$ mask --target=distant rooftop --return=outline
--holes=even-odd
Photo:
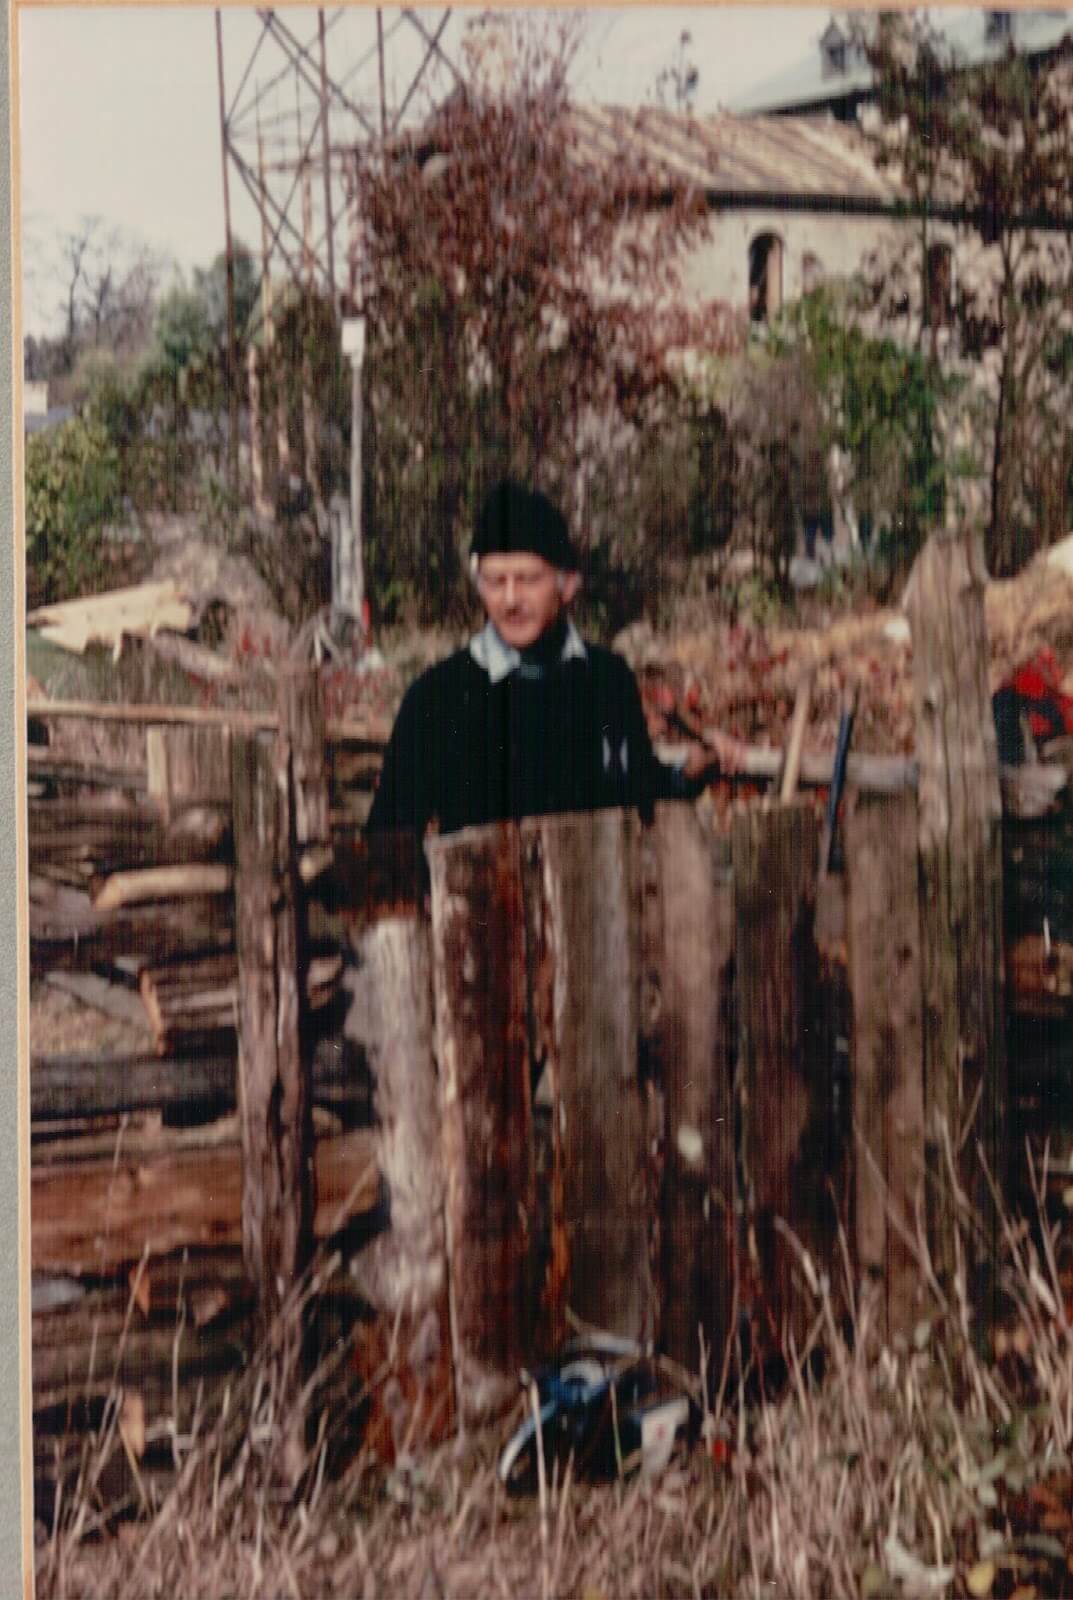
[[[868,144],[856,129],[829,117],[762,117],[745,122],[727,113],[691,116],[651,106],[638,111],[590,106],[573,106],[570,113],[578,154],[598,165],[615,163],[631,153],[641,157],[652,169],[665,171],[670,183],[678,181],[701,186],[714,202],[760,203],[773,195],[806,206],[830,197],[881,211],[895,206],[899,194],[890,176],[876,167]]]
[[[739,114],[804,112],[828,109],[845,113],[872,94],[872,72],[859,49],[853,45],[844,23],[833,15],[817,38],[813,51],[796,65],[761,83],[731,108]],[[1068,36],[1073,35],[1073,12],[1066,10],[1018,11],[979,10],[930,14],[934,25],[961,61],[969,66],[998,58],[1011,43],[1024,54],[1037,56],[1055,49]]]

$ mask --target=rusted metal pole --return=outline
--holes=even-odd
[[[320,67],[320,114],[322,141],[327,265],[329,285],[333,306],[336,300],[336,288],[334,250],[334,224],[331,185],[331,156],[329,118],[328,76],[327,71],[324,10],[318,9],[318,24]]]
[[[239,404],[235,301],[234,258],[229,191],[229,155],[230,139],[226,104],[221,10],[217,9],[215,15],[225,231],[226,290],[227,312],[227,355],[225,371],[228,394],[228,469],[229,489],[236,499],[239,491]]]
[[[377,39],[381,125],[381,140],[386,143],[387,131],[386,97],[385,84],[385,58],[382,13],[382,9],[377,7],[376,15],[377,29]]]

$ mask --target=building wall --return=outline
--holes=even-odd
[[[744,310],[749,304],[749,251],[752,240],[767,232],[781,239],[783,247],[783,302],[798,298],[804,291],[803,275],[807,255],[817,258],[823,277],[846,277],[858,271],[865,256],[881,242],[895,238],[907,225],[879,219],[848,216],[839,213],[815,214],[756,209],[727,211],[713,214],[709,241],[689,254],[683,269],[684,288],[691,299],[723,301]]]
[[[49,408],[48,401],[48,381],[28,380],[23,383],[23,396],[24,412],[26,416],[42,416],[46,414]]]

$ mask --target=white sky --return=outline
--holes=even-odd
[[[53,267],[58,238],[88,215],[120,227],[177,260],[183,269],[206,264],[222,249],[224,237],[214,11],[205,8],[33,8],[18,10],[24,329],[39,333],[55,327],[61,285]],[[576,82],[578,98],[634,104],[652,97],[657,74],[674,59],[683,29],[692,34],[691,58],[699,70],[698,111],[733,103],[751,88],[814,49],[829,9],[702,7],[594,9],[588,13]],[[225,75],[228,98],[234,94],[262,28],[252,10],[233,8],[224,12]],[[375,12],[354,9],[329,34],[329,69],[339,77],[344,48],[350,61],[375,39]],[[234,232],[255,246],[259,235],[252,208],[231,173]],[[284,58],[266,42],[250,76],[251,89],[278,70]],[[315,34],[315,12],[298,8],[280,14],[304,40]],[[401,82],[409,77],[399,31],[386,52],[389,68]],[[355,94],[376,93],[367,68],[353,79]],[[385,29],[398,21],[397,14],[384,10]],[[457,31],[466,13],[455,13],[449,26]]]

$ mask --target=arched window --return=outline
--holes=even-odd
[[[824,273],[822,261],[814,252],[806,251],[802,258],[802,293],[806,295],[815,291],[823,281]]]
[[[928,329],[939,329],[950,325],[953,301],[953,260],[951,247],[944,243],[935,243],[928,248],[926,260],[926,293],[925,322]]]
[[[783,241],[774,233],[765,233],[757,236],[749,246],[749,318],[755,322],[768,322],[778,315],[782,307],[783,287]]]

